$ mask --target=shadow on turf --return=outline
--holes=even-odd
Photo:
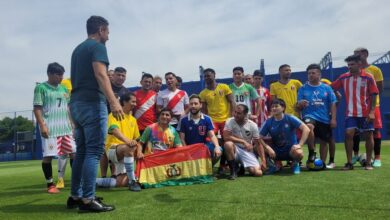
[[[46,189],[45,189],[41,188],[43,189],[27,190],[20,190],[20,189],[17,191],[6,191],[0,192],[0,198],[12,197],[23,196],[29,195],[30,196],[41,194],[47,194]]]
[[[29,202],[20,204],[9,205],[1,206],[0,208],[0,212],[7,213],[46,213],[50,212],[51,213],[70,212],[74,212],[74,210],[66,209],[66,208],[65,204],[32,204],[43,200],[38,199],[40,200],[33,200]]]
[[[35,190],[40,189],[44,189],[44,188],[46,184],[44,182],[43,184],[29,185],[21,185],[23,186],[19,185],[14,187],[7,188],[7,190],[20,190],[21,188],[26,189],[30,189]]]
[[[164,193],[165,194],[158,194],[153,196],[156,201],[168,203],[177,202],[179,202],[183,199],[178,199],[172,198],[172,196],[168,194]]]
[[[309,204],[283,203],[279,203],[275,204],[269,203],[263,202],[265,203],[259,202],[249,202],[251,203],[247,205],[258,205],[262,207],[273,206],[277,207],[281,207],[288,206],[296,208],[300,207],[303,208],[313,208],[336,209],[343,209],[351,211],[351,210],[355,210],[362,211],[360,210],[373,211],[381,211],[390,212],[390,209],[380,208],[375,208],[369,207],[371,208],[357,207],[344,206],[328,205],[317,205]],[[173,198],[171,195],[167,194],[158,194],[154,196],[154,199],[159,202],[168,203],[187,201],[207,203],[211,203],[216,204],[216,203],[221,204],[225,203],[226,204],[238,204],[243,205],[243,202],[241,201],[234,202],[230,201],[207,199],[199,199],[177,198]]]

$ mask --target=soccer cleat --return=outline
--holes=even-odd
[[[57,189],[63,189],[64,187],[64,179],[62,178],[58,178],[58,180],[56,186]]]
[[[74,198],[70,196],[69,198],[68,196],[67,204],[67,208],[69,209],[73,209],[79,207],[82,203],[81,199],[74,199]]]
[[[263,174],[268,175],[270,175],[276,173],[277,171],[276,172],[276,167],[274,166],[268,166],[268,168],[266,172]]]
[[[228,161],[228,162],[230,170],[230,176],[227,178],[230,180],[235,180],[237,177],[237,172],[236,167],[237,165],[235,161],[233,160],[232,160]]]
[[[141,191],[141,188],[139,184],[134,180],[129,184],[129,190],[132,191],[137,192]]]
[[[275,163],[276,170],[279,171],[283,169],[283,166],[282,161],[278,160],[276,160]]]
[[[238,169],[237,175],[240,176],[244,176],[245,174],[245,166],[244,168],[243,164],[236,164],[240,166],[237,168],[236,166],[236,171]]]
[[[220,177],[225,175],[225,166],[220,166],[218,169],[218,176],[220,176]]]
[[[352,159],[352,165],[353,165],[360,160],[360,157],[358,156],[353,156]]]
[[[296,174],[300,174],[300,166],[298,162],[294,162],[293,165],[292,169],[293,167],[293,173]]]
[[[346,163],[343,168],[343,170],[353,170],[354,168],[352,163]]]
[[[230,180],[235,180],[237,178],[237,174],[234,172],[227,178]]]
[[[282,167],[281,162],[282,161],[275,161],[275,162],[271,159],[268,157],[266,159],[267,166],[268,168],[266,172],[265,171],[265,175],[268,175],[273,174],[279,171],[280,171],[281,167]],[[278,165],[277,162],[280,162]]]
[[[308,168],[310,170],[315,168],[314,161],[307,160],[306,163],[307,170]]]
[[[334,162],[330,163],[329,162],[326,166],[327,169],[334,169],[336,166]]]
[[[381,160],[379,159],[374,159],[373,164],[372,162],[372,166],[378,168],[376,167],[381,167]]]
[[[308,158],[306,162],[306,166],[309,170],[313,170],[315,167],[314,160],[315,162],[316,156],[316,152],[313,152]]]
[[[56,194],[61,192],[53,185],[50,185],[47,190],[48,193],[51,194]]]

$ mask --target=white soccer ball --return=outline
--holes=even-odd
[[[359,158],[359,162],[362,167],[365,167],[367,164],[367,157],[366,153],[364,153],[360,155]]]

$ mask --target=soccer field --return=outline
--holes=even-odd
[[[80,214],[75,210],[68,210],[65,206],[66,200],[69,194],[70,176],[70,167],[67,168],[66,187],[60,194],[52,195],[47,194],[45,190],[45,183],[41,168],[41,161],[24,161],[0,163],[0,220],[13,219],[390,219],[390,142],[384,142],[382,149],[382,167],[371,171],[366,171],[356,163],[354,171],[341,171],[345,159],[344,147],[341,143],[337,145],[336,159],[337,169],[315,172],[303,170],[300,175],[291,175],[289,168],[275,175],[256,178],[248,176],[240,177],[234,181],[223,179],[210,184],[159,188],[144,190],[139,193],[131,192],[124,188],[109,190],[97,189],[97,195],[104,197],[105,201],[116,206],[116,210],[112,212],[95,214],[96,213]],[[56,160],[53,164],[53,171],[56,171]]]

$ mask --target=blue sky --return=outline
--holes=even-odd
[[[183,77],[184,81],[198,80],[198,65],[215,68],[218,78],[231,77],[231,71],[234,66],[243,66],[248,74],[258,67],[260,58],[265,59],[266,74],[276,73],[280,64],[289,63],[294,71],[303,70],[310,63],[317,62],[330,50],[335,58],[335,66],[343,66],[342,58],[351,54],[355,47],[365,46],[374,54],[368,60],[374,60],[380,54],[389,50],[390,46],[389,38],[390,2],[385,0],[369,1],[362,0],[346,1],[339,0],[317,1],[306,0],[284,1],[247,0],[243,1],[205,1],[201,0],[185,1],[127,1],[123,0],[99,1],[13,0],[2,0],[0,4],[1,11],[0,16],[0,64],[2,68],[0,72],[0,112],[16,111],[32,109],[33,90],[36,82],[45,81],[47,64],[56,61],[63,65],[66,70],[65,76],[69,76],[71,54],[74,47],[86,38],[85,22],[90,15],[101,15],[110,21],[110,39],[107,44],[111,68],[122,66],[128,70],[125,86],[134,86],[138,84],[142,71],[162,75],[170,70]]]

